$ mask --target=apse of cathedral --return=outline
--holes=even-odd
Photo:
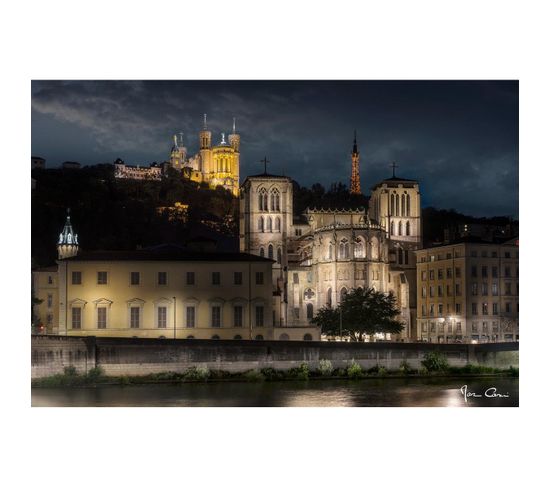
[[[309,208],[301,215],[294,215],[292,180],[288,177],[265,173],[246,177],[241,187],[240,216],[240,250],[274,259],[273,276],[276,299],[274,305],[274,323],[291,326],[307,326],[320,308],[327,306],[336,306],[349,290],[362,287],[395,294],[401,313],[401,319],[405,327],[401,335],[392,339],[410,338],[416,315],[416,289],[415,250],[421,248],[421,207],[418,181],[396,177],[394,164],[393,176],[372,186],[368,208],[337,209],[333,208]],[[355,139],[352,154],[351,189],[355,192],[359,191],[359,153]]]
[[[230,191],[236,198],[239,194],[240,135],[236,133],[235,120],[233,118],[233,132],[226,137],[225,133],[221,133],[221,140],[216,144],[212,145],[212,132],[208,129],[206,115],[204,114],[203,128],[199,133],[199,152],[187,158],[187,150],[183,141],[183,134],[180,133],[180,139],[174,134],[174,141],[170,155],[170,166],[177,170],[182,171],[184,175],[193,181],[200,183],[207,183],[211,189],[221,186]]]

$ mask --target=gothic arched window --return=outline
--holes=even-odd
[[[391,194],[390,201],[390,215],[393,216],[395,211],[395,195],[393,194]]]
[[[406,201],[406,215],[409,216],[410,216],[410,207],[411,201],[410,196],[411,195],[407,194]]]
[[[280,264],[281,264],[282,260],[282,251],[280,247],[277,250],[277,263]]]
[[[410,235],[410,223],[408,220],[405,225],[405,235],[408,236]]]
[[[276,217],[275,222],[275,230],[276,232],[280,232],[281,228],[281,221],[279,217]]]
[[[401,209],[403,217],[405,214],[406,216],[406,196],[407,195],[403,194],[401,196]]]
[[[396,215],[400,215],[399,197],[399,195],[395,195],[395,213]]]
[[[326,303],[328,307],[331,307],[332,305],[332,290],[333,289],[329,288],[326,293],[327,293],[326,299]]]
[[[370,258],[374,260],[378,260],[379,258],[379,246],[378,239],[374,236],[371,240],[371,248],[370,246],[371,253]]]
[[[393,235],[395,235],[394,230],[394,223],[393,220],[390,224],[390,236]]]
[[[273,259],[273,245],[271,244],[269,244],[268,249],[268,257],[269,259]]]
[[[348,292],[347,288],[345,287],[344,286],[341,290],[340,295],[340,301],[343,301]]]
[[[313,305],[312,303],[308,303],[306,306],[306,316],[308,320],[314,319],[313,318]]]
[[[265,254],[264,249],[262,246],[260,249],[260,255],[261,257],[265,257]]]
[[[259,232],[263,232],[264,230],[264,219],[262,215],[258,220],[258,230]]]
[[[280,195],[278,190],[274,189],[271,193],[271,211],[279,211],[280,209]]]
[[[328,250],[328,260],[332,260],[333,258],[333,244],[331,243],[329,243]]]
[[[401,236],[402,234],[402,224],[401,220],[398,224],[398,235]]]
[[[354,254],[355,258],[364,258],[365,256],[365,246],[364,242],[362,238],[357,238],[356,243],[355,241]]]
[[[344,259],[349,259],[349,244],[348,240],[344,238],[344,239],[341,240],[339,247],[339,258]]]
[[[262,211],[266,211],[267,209],[267,194],[266,190],[262,188],[259,193],[259,210]]]
[[[268,217],[267,220],[267,227],[266,231],[268,232],[272,232],[272,221],[271,217]]]

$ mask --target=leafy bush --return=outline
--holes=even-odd
[[[512,366],[511,365],[507,371],[507,375],[513,377],[519,377],[519,368],[517,368]]]
[[[209,369],[205,366],[198,366],[196,367],[192,367],[187,370],[184,374],[185,380],[194,381],[205,381],[209,378],[210,374]]]
[[[64,375],[67,376],[75,376],[77,375],[77,371],[75,367],[71,365],[72,366],[68,366],[64,367]]]
[[[265,377],[266,380],[270,381],[274,381],[284,379],[285,375],[285,371],[275,370],[274,368],[268,367],[269,368],[264,368],[260,370],[261,374]]]
[[[354,361],[353,359],[351,363],[347,368],[346,373],[349,378],[359,378],[363,376],[363,371],[360,365]]]
[[[130,378],[126,375],[123,375],[118,378],[119,385],[129,385],[131,382]]]
[[[301,380],[307,380],[309,377],[309,368],[307,364],[308,363],[303,363],[297,368],[293,368],[289,370],[289,375],[294,378]]]
[[[244,378],[248,381],[263,381],[266,379],[262,372],[256,369],[255,369],[247,371],[243,374]]]
[[[324,376],[331,376],[334,370],[331,361],[327,359],[321,359],[319,363],[319,365],[318,369],[321,375]]]
[[[399,368],[399,372],[406,375],[410,374],[414,371],[406,360],[403,360],[400,365]]]
[[[104,371],[101,367],[97,366],[89,370],[87,374],[87,379],[92,381],[96,381],[101,378],[104,377]]]
[[[443,354],[438,351],[432,351],[424,355],[424,360],[420,363],[430,372],[441,372],[446,371],[449,367],[447,359]]]
[[[386,376],[388,373],[385,367],[381,366],[380,366],[378,370],[377,376]]]

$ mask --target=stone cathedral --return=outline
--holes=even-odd
[[[240,203],[240,251],[272,258],[275,262],[273,267],[274,293],[274,322],[277,326],[307,327],[318,310],[327,305],[335,306],[350,289],[361,287],[372,287],[379,291],[392,293],[397,297],[404,329],[400,335],[391,339],[401,340],[412,336],[416,315],[416,289],[415,250],[421,248],[421,199],[418,181],[396,177],[394,164],[393,176],[378,183],[372,187],[368,209],[308,209],[301,215],[294,215],[292,180],[288,177],[265,173],[247,177],[241,186]],[[352,181],[355,191],[359,186],[359,154],[355,141],[352,153]]]

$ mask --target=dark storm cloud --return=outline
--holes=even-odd
[[[363,191],[380,179],[391,176],[390,162],[397,161],[399,176],[420,179],[425,205],[449,208],[476,215],[518,215],[518,82],[213,82],[190,81],[140,82],[64,82],[41,81],[32,83],[32,153],[46,158],[49,167],[67,160],[76,160],[86,164],[111,162],[118,156],[133,165],[167,160],[172,134],[183,131],[189,153],[196,152],[203,113],[207,113],[214,142],[220,141],[220,131],[230,132],[233,116],[242,139],[241,177],[261,171],[259,160],[265,155],[271,160],[270,171],[289,175],[303,185],[341,181],[348,184],[353,130],[357,128],[361,163],[361,179]]]

